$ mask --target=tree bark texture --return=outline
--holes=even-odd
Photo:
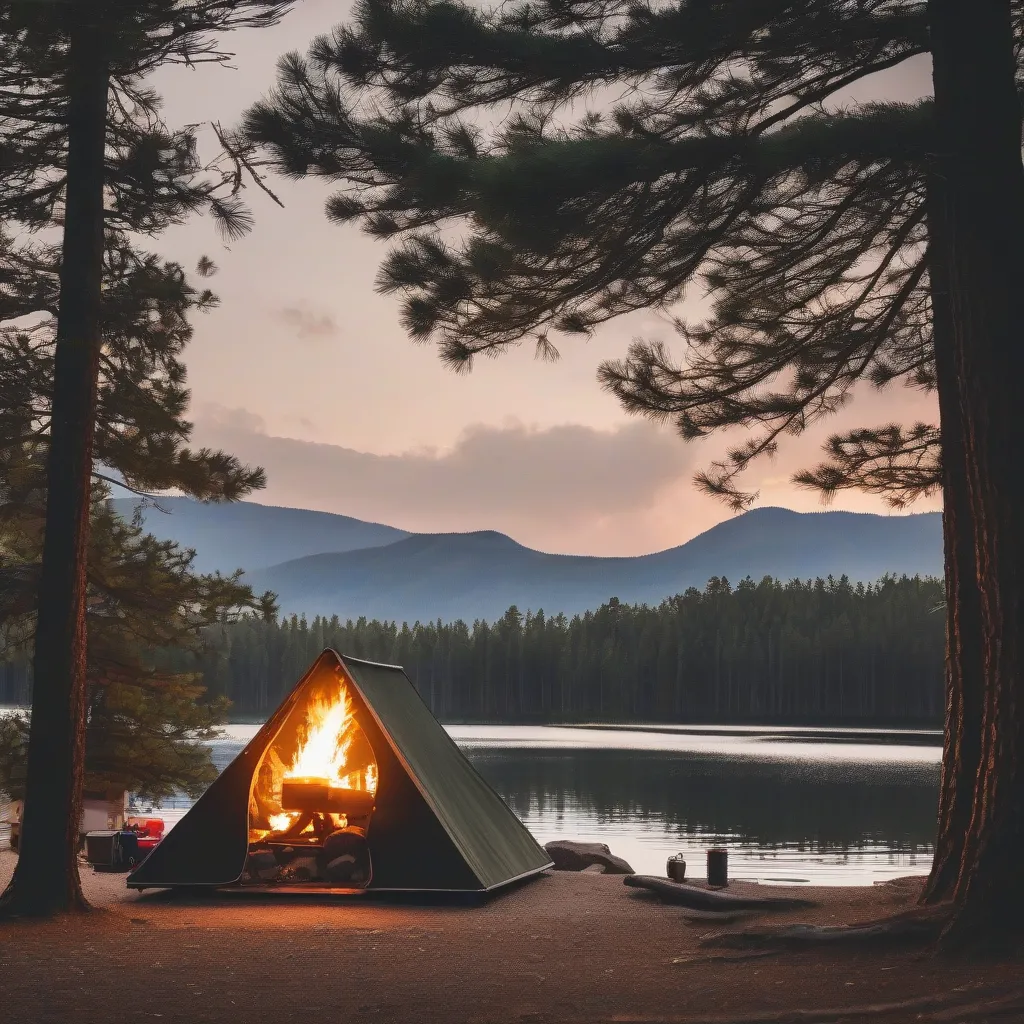
[[[975,555],[956,366],[947,259],[949,240],[944,221],[945,207],[944,182],[934,174],[928,181],[929,259],[935,360],[942,443],[944,557],[946,594],[946,710],[936,849],[931,871],[922,896],[922,903],[933,903],[952,898],[959,871],[972,808],[974,789],[979,767],[983,685],[983,639]]]
[[[67,78],[68,147],[66,197],[51,418],[47,506],[33,666],[34,677],[23,825],[17,868],[0,905],[7,914],[40,916],[84,908],[77,859],[82,800],[86,715],[86,571],[93,442],[100,347],[100,321],[104,249],[104,169],[108,82],[102,30],[88,24],[89,5],[80,5],[82,20],[70,28]]]
[[[1024,172],[1009,0],[929,0],[937,138],[936,173],[942,177],[943,229],[948,232],[949,309],[962,424],[968,502],[974,545],[983,644],[980,743],[970,818],[954,892],[954,915],[943,937],[950,946],[971,946],[1020,935],[1024,928],[1024,871],[1020,868],[1024,828],[1024,696],[1021,671],[1024,661],[1024,535],[1019,526],[1024,488],[1024,414],[1020,394],[1024,373],[1019,297],[1024,274]]]

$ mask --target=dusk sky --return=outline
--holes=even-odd
[[[682,543],[730,514],[722,504],[695,491],[691,476],[740,436],[686,446],[667,428],[629,417],[595,383],[599,362],[622,354],[634,336],[676,340],[665,319],[649,312],[607,324],[588,342],[567,340],[555,365],[537,361],[529,344],[496,360],[480,359],[467,376],[444,369],[433,348],[412,344],[399,325],[397,300],[376,295],[373,282],[387,245],[326,221],[322,203],[337,186],[270,181],[286,207],[281,210],[253,187],[245,195],[257,218],[254,232],[226,248],[208,220],[197,219],[155,240],[154,249],[191,267],[204,252],[221,267],[212,283],[222,308],[198,318],[188,357],[196,443],[220,446],[268,470],[268,488],[252,497],[258,502],[338,512],[419,532],[497,529],[532,547],[558,552],[627,555],[659,550]],[[347,18],[348,3],[303,0],[279,27],[225,37],[235,68],[169,69],[156,78],[170,125],[218,120],[228,127],[273,84],[275,60]],[[802,437],[785,441],[776,460],[757,466],[748,479],[763,504],[817,511],[819,498],[789,483],[793,470],[817,462],[822,438],[841,427],[920,419],[934,421],[933,399],[896,387],[859,396],[842,414]],[[912,99],[930,90],[930,65],[915,60],[861,89],[855,98]],[[837,498],[834,508],[885,512],[881,501],[857,495]],[[919,503],[912,512],[939,507],[933,501]]]

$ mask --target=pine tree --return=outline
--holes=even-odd
[[[181,355],[191,336],[190,314],[215,307],[217,298],[205,287],[195,288],[178,265],[159,261],[122,241],[105,252],[95,447],[98,464],[94,466],[87,584],[86,771],[90,786],[105,789],[116,784],[156,795],[178,788],[194,791],[208,781],[212,767],[200,742],[225,711],[224,703],[197,701],[202,689],[196,672],[170,671],[161,664],[161,648],[196,648],[204,626],[256,602],[237,577],[197,577],[191,572],[192,553],[144,536],[137,525],[121,522],[106,505],[106,487],[115,477],[131,490],[178,488],[205,500],[232,500],[264,485],[263,470],[247,468],[225,452],[189,449],[191,426],[183,417],[189,401]],[[4,444],[0,453],[0,601],[6,650],[30,650],[37,636],[39,572],[47,505],[46,455],[50,445],[61,255],[56,247],[8,243],[2,249],[3,265],[22,274],[10,274],[0,319],[29,325],[0,327],[0,391],[2,395]],[[203,259],[199,276],[209,276],[215,268]],[[20,747],[23,736],[7,735],[7,741]],[[52,887],[52,876],[38,882]]]
[[[831,493],[839,486],[865,486],[900,502],[943,486],[949,599],[949,705],[939,849],[928,895],[1000,922],[991,932],[1012,933],[1024,920],[1024,886],[1001,852],[988,861],[979,851],[1020,841],[1020,798],[996,811],[987,766],[996,764],[1009,794],[1024,757],[1008,694],[1022,666],[1013,643],[994,649],[983,637],[1019,635],[1023,596],[1011,582],[1016,558],[1008,533],[1018,472],[986,423],[1019,421],[1005,387],[1018,377],[1009,329],[1010,285],[1020,260],[1020,115],[1016,92],[1022,4],[989,3],[982,19],[966,0],[821,0],[809,4],[688,2],[666,5],[519,4],[481,13],[462,4],[364,0],[351,27],[314,42],[308,58],[284,58],[276,91],[248,115],[247,132],[291,176],[314,174],[355,185],[329,201],[329,217],[361,221],[376,236],[405,238],[382,267],[381,290],[405,293],[404,322],[414,338],[439,340],[443,357],[457,368],[533,336],[541,354],[555,354],[551,334],[586,333],[603,320],[642,307],[670,307],[694,277],[704,277],[718,301],[708,325],[679,325],[691,345],[687,365],[677,366],[660,344],[638,343],[625,361],[604,366],[601,379],[631,410],[674,420],[685,438],[744,422],[763,431],[701,477],[705,487],[741,505],[754,497],[737,488],[736,474],[783,437],[836,410],[859,380],[937,388],[942,424],[865,429],[831,441],[831,461],[802,479]],[[833,115],[820,106],[855,81],[929,51],[935,59],[935,102],[861,105]],[[566,102],[609,84],[642,85],[627,100],[566,127]],[[973,244],[957,244],[971,212],[970,238],[1001,263],[985,278],[964,261]],[[954,83],[968,79],[987,116],[970,121]],[[519,111],[489,133],[478,127],[489,108],[514,101]],[[984,309],[994,330],[989,344],[966,341]],[[982,748],[982,721],[999,722],[998,757]],[[982,822],[986,838],[964,844],[967,821]],[[461,243],[439,233],[453,223],[469,227]],[[982,407],[982,395],[996,395],[999,414]]]
[[[21,0],[0,9],[0,105],[4,128],[0,143],[0,219],[29,230],[60,225],[62,240],[46,494],[48,498],[40,575],[34,660],[34,685],[22,856],[3,903],[5,912],[44,914],[85,906],[78,878],[76,854],[85,739],[87,567],[91,476],[100,356],[104,252],[113,233],[132,231],[154,232],[203,206],[213,211],[226,231],[236,235],[247,227],[247,217],[234,196],[241,178],[199,179],[193,132],[169,133],[159,121],[156,96],[142,85],[144,75],[165,63],[223,60],[211,33],[236,27],[273,24],[290,4],[265,0],[155,0],[142,4],[121,0]]]
[[[89,790],[130,789],[156,798],[179,789],[195,793],[210,781],[213,767],[202,741],[225,712],[225,701],[201,702],[201,680],[195,671],[169,671],[164,649],[197,650],[206,624],[232,617],[244,606],[273,606],[268,594],[257,600],[237,577],[200,577],[191,572],[192,553],[156,540],[114,515],[106,501],[111,469],[132,490],[178,487],[207,500],[235,499],[263,485],[263,473],[222,452],[187,448],[191,427],[183,418],[188,402],[182,354],[192,333],[189,314],[214,308],[217,298],[205,287],[195,288],[180,268],[128,247],[106,253],[96,449],[101,466],[94,469],[89,555],[86,781]],[[29,326],[0,328],[0,388],[4,442],[0,457],[0,605],[5,655],[31,650],[35,624],[36,592],[46,503],[45,474],[54,360],[56,307],[40,296],[57,296],[60,254],[55,248],[7,246],[7,266],[31,267],[33,272],[5,292],[0,320],[35,314]],[[10,791],[10,771],[26,737],[8,727],[6,754],[0,754],[8,769],[0,787]],[[211,276],[213,264],[203,259],[200,276]]]
[[[726,722],[931,726],[941,721],[943,620],[935,611],[943,593],[941,580],[886,577],[874,584],[851,586],[845,578],[813,581],[742,580],[735,588],[718,578],[652,608],[613,602],[573,619],[528,612],[516,643],[516,623],[524,620],[514,607],[494,623],[437,622],[426,627],[360,620],[325,625],[323,644],[364,657],[404,665],[436,715],[451,720],[519,722],[532,720],[576,722],[597,716],[603,687],[607,698],[603,721]],[[264,717],[263,683],[249,668],[266,651],[269,688],[281,699],[320,649],[317,621],[266,619],[248,612],[237,623],[209,630],[208,643],[216,647],[223,691],[231,694],[237,714]],[[717,661],[733,676],[738,702],[715,711],[715,691],[708,685]],[[296,653],[291,662],[270,664],[270,653],[278,649],[286,637]],[[840,664],[846,694],[842,706],[828,688]],[[433,666],[439,685],[431,692],[429,674]],[[514,698],[520,679],[523,683],[521,707]],[[663,692],[670,698],[663,709],[657,701]],[[511,691],[508,702],[496,697]]]
[[[131,792],[152,800],[182,791],[198,797],[216,775],[206,742],[227,717],[227,698],[207,699],[195,656],[205,644],[204,626],[230,620],[255,603],[252,592],[235,578],[196,575],[191,568],[193,554],[147,535],[111,510],[102,484],[94,488],[90,530],[86,747],[84,781],[86,793]],[[40,550],[39,515],[29,499],[5,521],[6,559],[16,552],[20,571],[16,586],[5,586],[0,606],[7,626],[4,655],[16,655],[31,644],[34,621],[34,590]],[[0,790],[21,799],[29,719],[9,715],[0,738]],[[37,461],[32,475],[42,478],[42,465]]]
[[[1019,545],[1018,509],[1024,486],[1017,452],[1024,441],[1024,422],[1019,412],[1014,383],[1024,371],[1024,356],[1018,338],[1018,284],[1024,275],[1024,171],[1021,160],[1021,110],[1016,80],[1018,67],[1010,4],[992,4],[980,9],[946,0],[932,0],[931,22],[938,151],[937,243],[943,246],[947,262],[951,353],[960,404],[967,508],[977,559],[976,572],[983,637],[981,727],[972,737],[981,738],[970,818],[954,892],[957,910],[946,935],[951,944],[970,945],[978,934],[1015,935],[1024,927],[1024,882],[1012,867],[1024,833],[1024,710],[1020,703],[1024,657],[1021,635],[1024,624],[1024,595],[1019,581],[1024,552]]]

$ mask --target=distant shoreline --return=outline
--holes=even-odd
[[[878,725],[859,725],[751,723],[666,723],[531,721],[494,721],[442,720],[444,726],[473,727],[538,727],[580,729],[596,731],[624,731],[685,734],[689,735],[770,734],[779,740],[848,742],[853,743],[898,743],[904,745],[941,746],[944,734],[941,728],[924,726],[916,727]],[[267,720],[256,717],[240,717],[231,719],[220,727],[261,725]],[[0,714],[30,710],[22,706],[0,705]]]
[[[821,740],[857,743],[898,743],[906,745],[941,746],[944,734],[941,728],[876,725],[863,726],[756,723],[726,724],[722,723],[638,723],[626,722],[610,723],[551,721],[476,721],[443,719],[442,724],[449,727],[538,728],[559,728],[598,731],[623,731],[694,735],[769,734],[780,740],[808,741]],[[262,725],[266,719],[245,717],[227,721],[226,726],[245,726]]]

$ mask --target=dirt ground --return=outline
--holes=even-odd
[[[65,921],[0,923],[0,1005],[4,1022],[107,1022],[114,1020],[264,1024],[283,1022],[524,1022],[566,1024],[756,1021],[817,1024],[868,1019],[890,1022],[1024,1020],[1024,1010],[942,1012],[929,1007],[926,998],[949,992],[962,1001],[977,1001],[990,988],[1007,990],[1024,978],[1024,963],[962,963],[919,952],[795,951],[747,959],[699,947],[701,937],[724,926],[684,920],[684,910],[660,903],[624,886],[620,876],[553,872],[480,906],[424,905],[222,895],[209,899],[172,898],[166,893],[128,893],[123,876],[94,874],[85,867],[82,880],[98,912]],[[820,902],[820,908],[771,915],[772,921],[838,923],[868,920],[913,904],[921,880],[911,879],[867,888],[799,889],[799,895]],[[917,999],[926,1001],[864,1017],[852,1008]],[[13,870],[15,856],[0,852],[0,890]],[[795,892],[734,883],[730,891]]]

